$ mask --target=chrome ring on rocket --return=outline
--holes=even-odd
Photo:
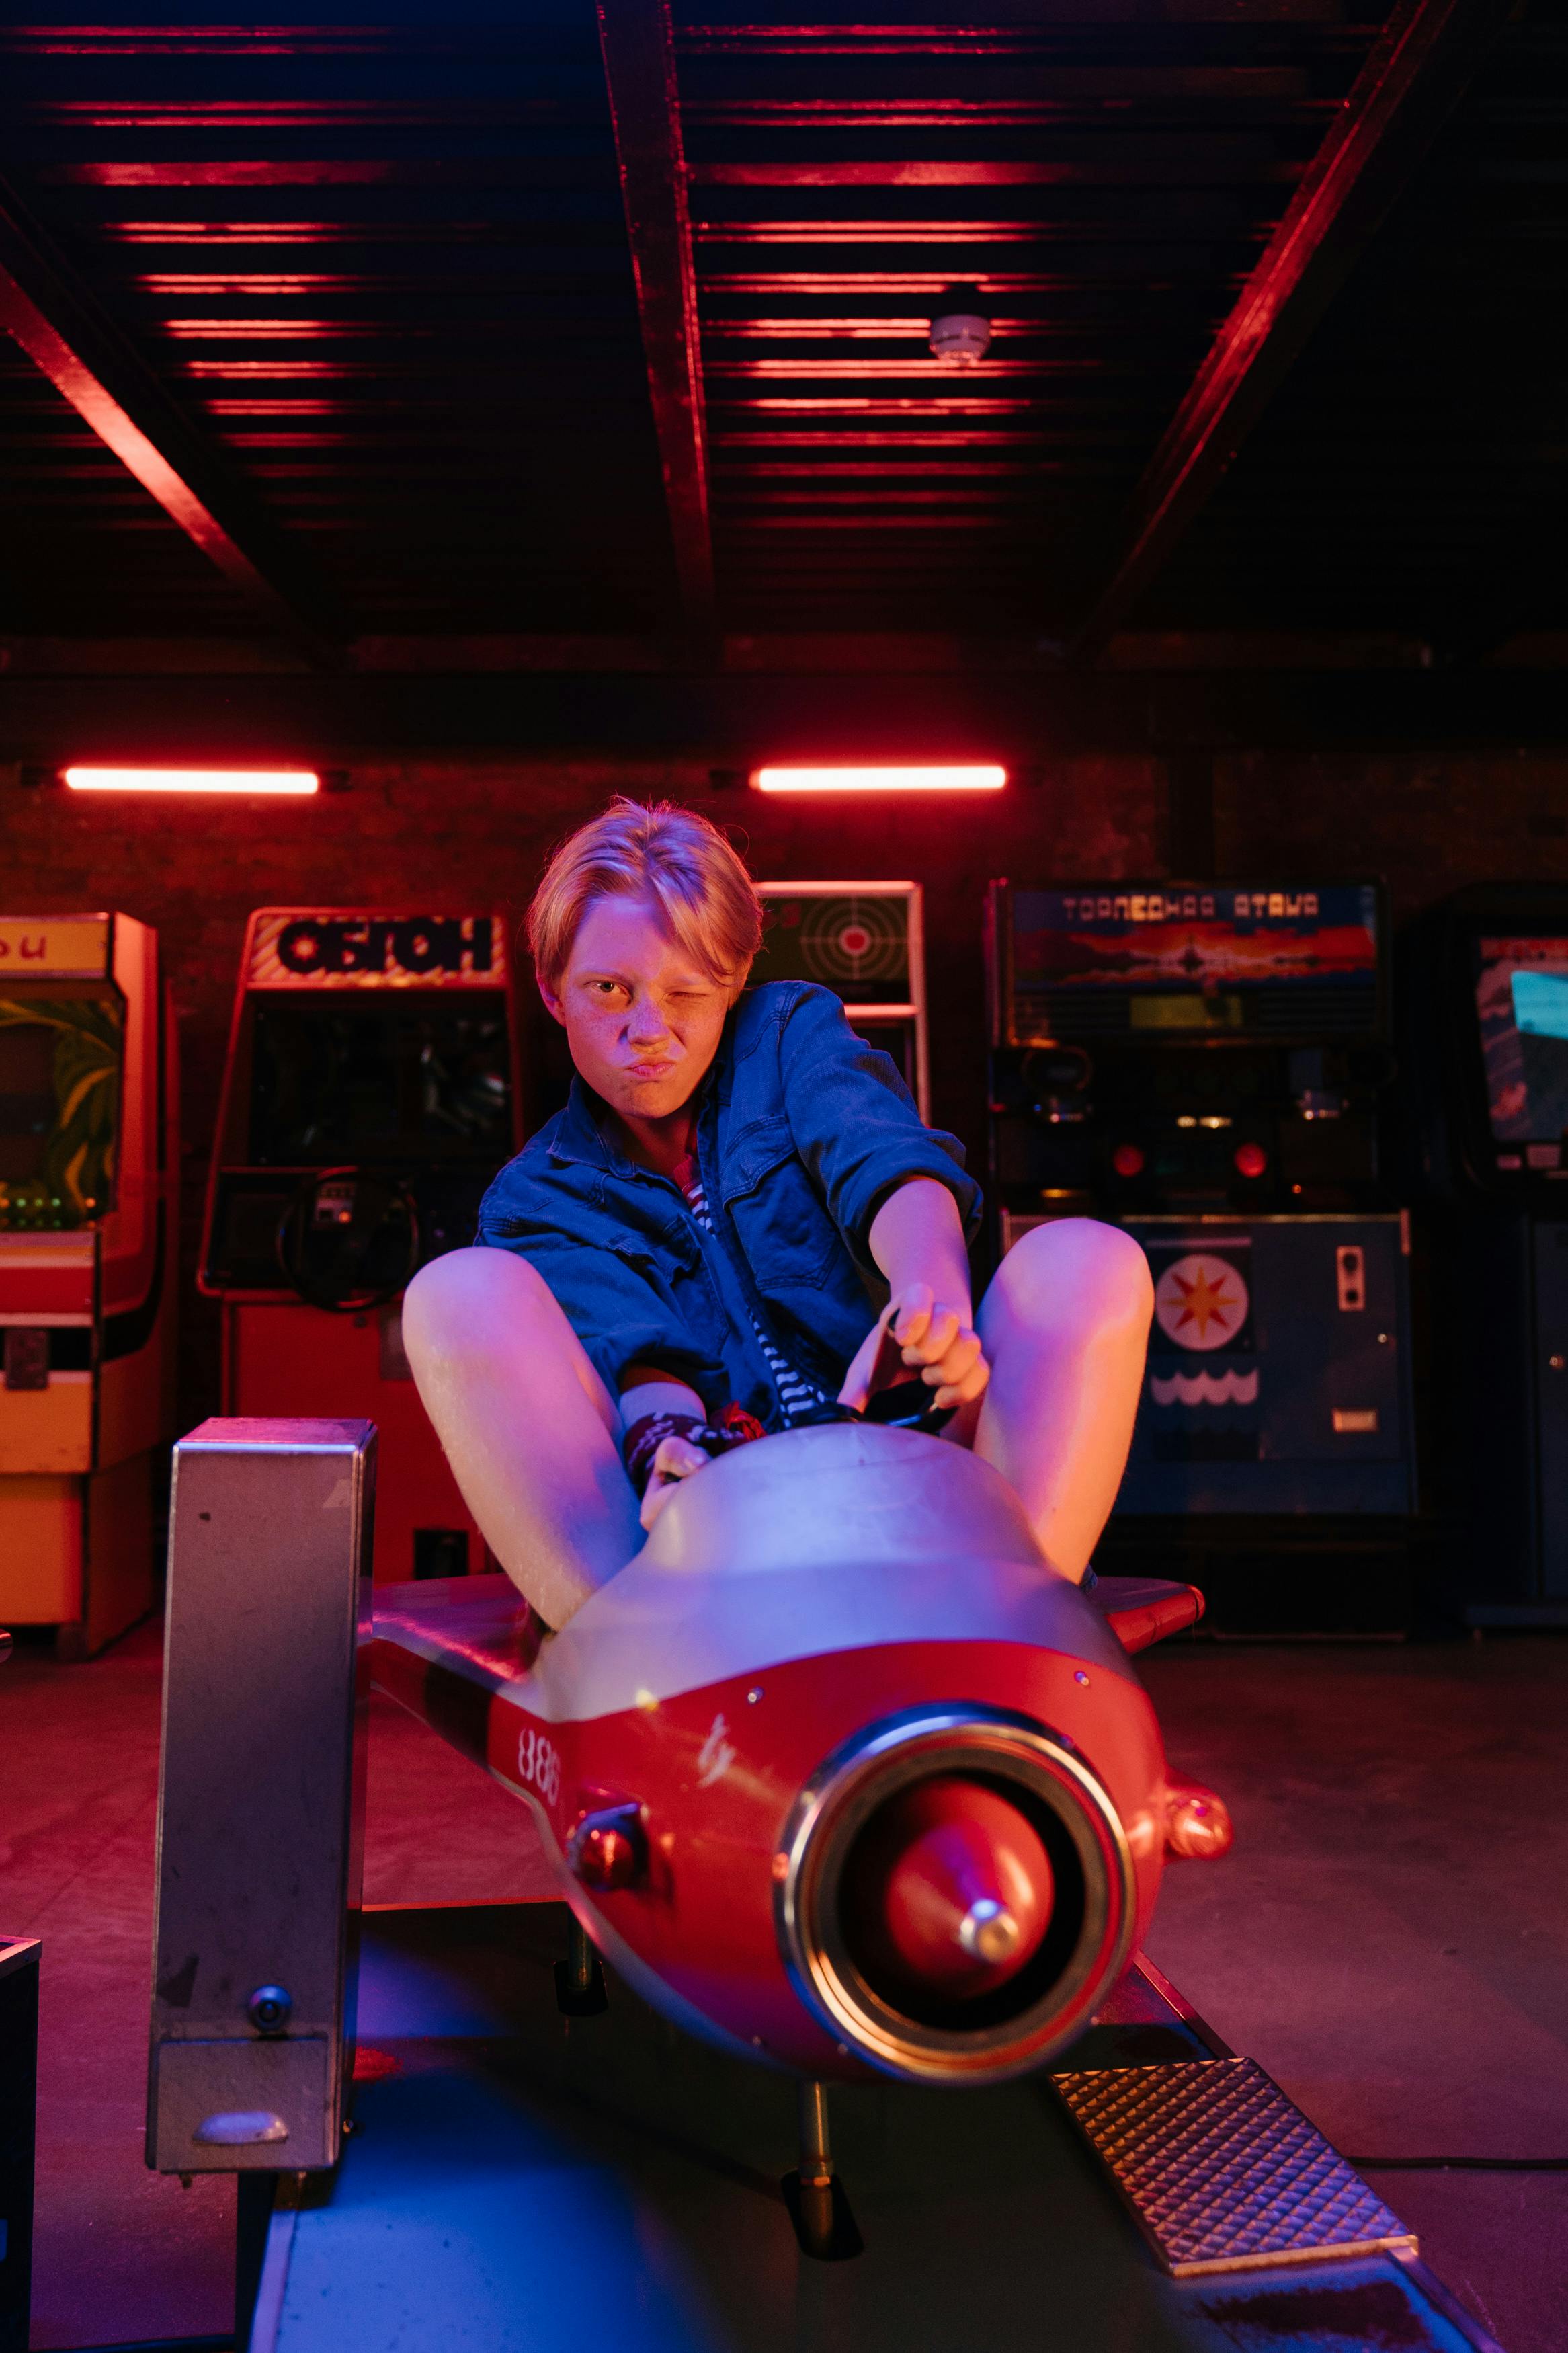
[[[878,2067],[910,2080],[952,2083],[999,2080],[1039,2065],[1079,2033],[1129,1957],[1134,1912],[1133,1864],[1118,1813],[1094,1773],[1064,1740],[1028,1717],[976,1704],[911,1710],[869,1726],[829,1757],[795,1800],[775,1857],[775,1923],[781,1952],[800,1997],[838,2040]]]

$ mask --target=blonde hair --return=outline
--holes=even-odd
[[[595,899],[616,895],[650,899],[671,937],[717,979],[739,988],[762,943],[763,907],[744,863],[727,839],[705,818],[665,801],[647,806],[618,795],[600,815],[578,828],[556,848],[527,912],[527,939],[540,980],[552,991],[559,984],[586,908]]]

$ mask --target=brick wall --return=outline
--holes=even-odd
[[[1506,750],[1406,754],[1251,752],[1224,755],[1215,767],[1215,833],[1218,872],[1379,874],[1388,881],[1395,924],[1470,882],[1521,880],[1568,882],[1568,754]]]
[[[1167,776],[1158,759],[1125,754],[1054,761],[1041,779],[994,798],[903,804],[765,801],[737,785],[716,788],[706,763],[454,758],[356,762],[346,790],[300,802],[151,804],[74,797],[0,769],[0,899],[19,912],[114,904],[157,925],[181,1017],[184,1149],[183,1409],[188,1422],[212,1409],[216,1398],[215,1313],[193,1293],[202,1198],[245,916],[264,902],[496,904],[518,921],[551,842],[616,790],[675,797],[729,828],[760,875],[917,879],[926,892],[934,1117],[959,1133],[982,1166],[984,1047],[979,913],[986,880],[1127,875],[1167,871]],[[1470,881],[1530,876],[1568,881],[1568,755],[1505,752],[1433,754],[1227,753],[1214,765],[1216,871],[1238,874],[1383,873],[1399,918]],[[525,1037],[537,1067],[549,1044],[542,1016],[526,991]]]

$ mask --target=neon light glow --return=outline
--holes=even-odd
[[[754,771],[752,781],[756,790],[773,793],[992,791],[1002,790],[1007,780],[1006,770],[999,765],[897,766],[892,765],[798,767],[765,766]]]
[[[319,774],[306,771],[243,771],[161,768],[104,768],[73,765],[63,771],[66,786],[75,791],[95,791],[309,796],[320,790]]]

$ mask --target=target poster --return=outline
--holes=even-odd
[[[754,981],[806,980],[829,987],[848,1004],[906,1008],[917,1003],[918,944],[913,937],[915,886],[899,883],[875,889],[861,885],[793,886],[764,883],[758,887],[766,910],[763,944],[752,974]]]

